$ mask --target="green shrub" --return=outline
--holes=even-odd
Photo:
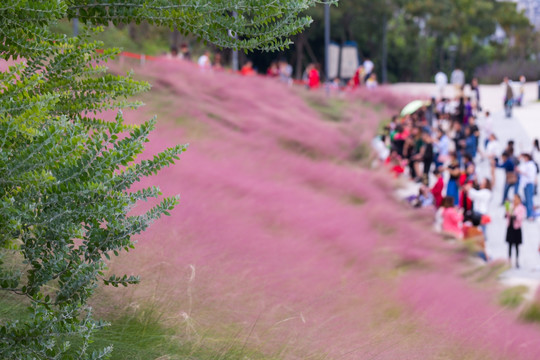
[[[0,60],[21,59],[0,74],[0,291],[27,299],[31,306],[26,316],[17,319],[3,318],[0,324],[0,359],[98,359],[110,357],[112,346],[89,350],[92,334],[106,324],[93,319],[88,300],[100,284],[116,286],[137,283],[138,277],[105,275],[110,256],[134,247],[131,236],[141,233],[155,220],[170,213],[179,198],[166,198],[142,215],[128,215],[138,201],[161,197],[159,188],[151,187],[135,191],[130,189],[133,184],[173,163],[187,147],[180,145],[170,148],[148,160],[137,161],[156,122],[152,120],[137,126],[124,124],[121,108],[137,108],[141,103],[125,100],[150,87],[146,83],[133,80],[130,74],[123,76],[108,74],[104,64],[119,53],[117,49],[104,49],[104,43],[90,39],[105,25],[146,21],[152,25],[177,28],[223,47],[272,50],[289,45],[288,36],[297,32],[310,23],[310,18],[296,16],[315,1],[263,0],[226,6],[221,1],[203,2],[188,0],[176,6],[165,0],[134,0],[112,4],[91,0],[3,0],[0,9]],[[80,36],[72,38],[50,31],[59,20],[74,17],[94,28],[82,29]],[[114,121],[104,121],[99,115],[106,110],[118,111]]]

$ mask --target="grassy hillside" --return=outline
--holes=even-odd
[[[126,111],[126,118],[135,124],[157,113],[159,125],[148,146],[147,156],[176,143],[190,143],[189,150],[179,163],[141,185],[159,184],[165,194],[182,194],[181,206],[168,218],[160,221],[141,237],[135,251],[114,260],[112,270],[142,275],[142,284],[126,289],[105,289],[93,300],[98,314],[113,321],[113,326],[98,335],[98,344],[113,341],[116,345],[115,359],[470,359],[539,359],[539,328],[518,323],[519,302],[506,293],[501,301],[495,279],[503,265],[479,266],[469,263],[466,248],[447,243],[430,231],[431,214],[407,209],[392,198],[395,185],[385,172],[369,170],[369,143],[381,121],[387,120],[405,101],[384,89],[331,98],[263,78],[243,78],[224,73],[202,72],[191,64],[160,61],[135,70],[155,86],[143,99],[148,105],[140,112]],[[502,308],[498,301],[518,306],[517,310]]]

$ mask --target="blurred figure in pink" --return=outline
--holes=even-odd
[[[222,60],[221,53],[216,53],[214,56],[214,62],[213,69],[219,71],[223,70]]]
[[[463,234],[462,229],[463,215],[454,205],[454,198],[451,196],[446,196],[443,201],[442,224],[442,231],[453,236],[458,239],[463,239]]]

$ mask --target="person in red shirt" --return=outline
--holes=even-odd
[[[404,173],[404,168],[401,162],[401,159],[396,150],[392,150],[390,154],[385,161],[385,165],[389,167],[390,171],[394,176],[396,178],[397,178],[402,174]]]
[[[253,68],[253,63],[250,61],[248,61],[241,69],[240,71],[241,75],[246,76],[252,76],[256,75],[255,71]]]
[[[310,70],[308,74],[308,85],[310,89],[315,89],[320,87],[320,78],[319,65],[317,64],[313,64],[315,65],[312,65]]]
[[[437,209],[441,206],[443,201],[443,197],[442,193],[444,188],[444,182],[443,177],[441,172],[438,168],[434,170],[434,174],[437,178],[437,181],[433,187],[432,186],[431,192],[433,195],[434,199],[434,203]]]
[[[270,66],[268,67],[267,72],[267,76],[271,77],[275,77],[279,76],[279,70],[278,66],[276,62],[272,62]]]
[[[361,80],[363,79],[364,75],[364,69],[362,65],[360,65],[356,71],[352,79],[351,78],[353,88],[356,88],[360,86],[361,84]]]

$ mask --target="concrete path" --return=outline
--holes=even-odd
[[[501,144],[505,144],[509,140],[514,140],[517,152],[530,151],[532,147],[532,141],[536,138],[540,138],[540,102],[536,102],[538,91],[535,83],[529,83],[526,87],[524,106],[514,108],[513,119],[505,119],[502,103],[503,91],[501,86],[481,86],[482,107],[486,110],[490,110],[494,120],[494,130],[500,140]],[[513,268],[502,274],[501,281],[508,285],[525,285],[530,288],[529,297],[533,296],[540,282],[540,219],[533,222],[524,222],[523,231],[524,242],[520,249],[520,269]],[[508,249],[505,241],[506,231],[506,223],[504,217],[504,208],[501,204],[504,181],[504,170],[496,170],[496,181],[489,213],[493,221],[487,228],[487,235],[486,250],[489,258],[493,260],[508,258]],[[393,87],[398,91],[428,96],[436,92],[436,87],[431,84],[398,84]],[[480,160],[477,166],[481,178],[489,175],[489,163]],[[540,205],[540,197],[535,196],[535,205]]]
[[[501,105],[492,108],[495,121],[495,131],[501,142],[505,143],[509,140],[515,140],[517,152],[528,151],[532,150],[532,143],[535,138],[540,138],[540,104],[529,97],[522,107],[514,108],[513,119],[506,119]],[[527,285],[531,290],[528,296],[532,296],[537,289],[540,282],[540,219],[533,222],[525,222],[523,226],[523,238],[524,242],[520,250],[520,269],[512,268],[501,276],[501,280],[508,285]],[[488,255],[494,259],[507,259],[507,245],[505,241],[506,230],[504,221],[497,221],[504,216],[504,208],[500,205],[504,183],[504,170],[498,170],[496,174],[496,185],[490,209],[490,215],[494,221],[492,225],[488,226],[488,239],[486,246]],[[537,194],[535,198],[535,205],[540,204],[540,198]]]

